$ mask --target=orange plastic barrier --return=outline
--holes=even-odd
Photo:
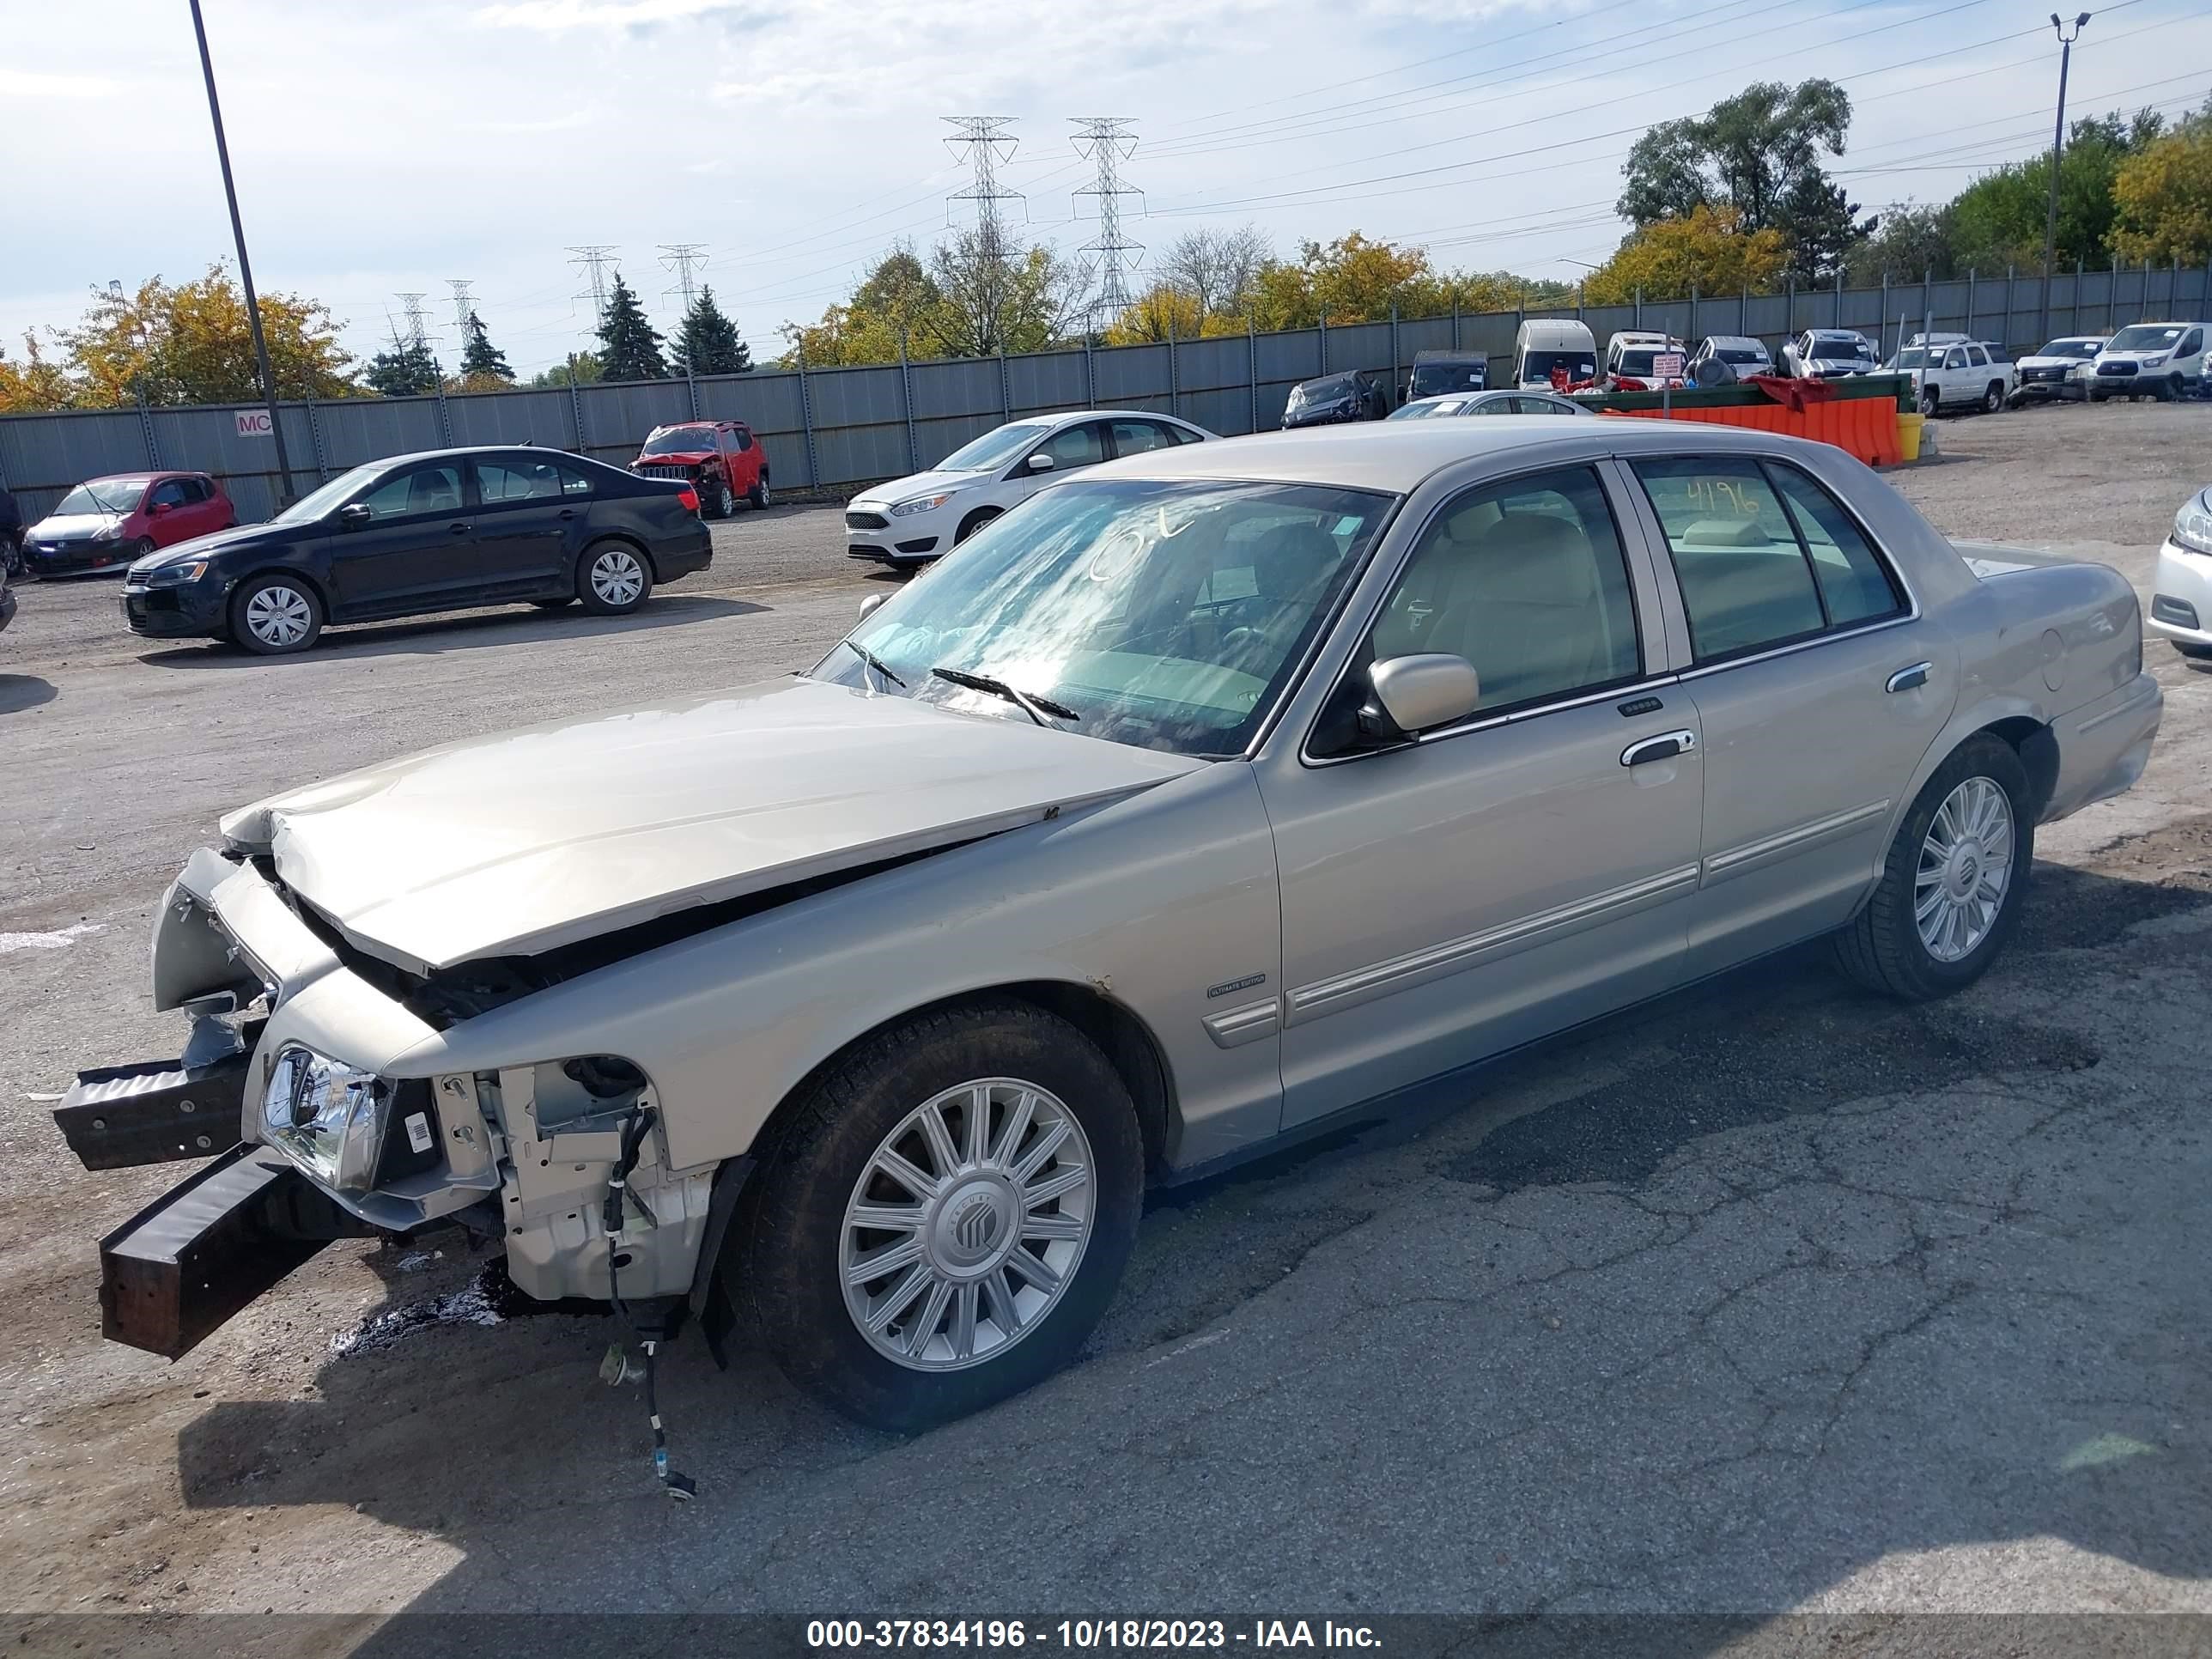
[[[1797,413],[1779,404],[1674,409],[1672,420],[1742,427],[1829,443],[1871,465],[1897,464],[1903,459],[1898,434],[1896,403],[1886,398],[1865,398],[1814,403]],[[1606,410],[1608,415],[1634,418],[1661,419],[1661,410]]]

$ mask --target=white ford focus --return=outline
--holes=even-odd
[[[1135,410],[1091,410],[1024,418],[1001,425],[964,445],[931,470],[867,489],[848,502],[845,519],[848,556],[889,565],[914,565],[934,559],[1054,478],[1110,459],[1211,439],[1214,434],[1176,416]]]

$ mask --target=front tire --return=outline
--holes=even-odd
[[[2166,382],[2162,397],[2165,401],[2178,403],[2182,401],[2185,394],[2185,380],[2179,372],[2170,374]]]
[[[1837,957],[1845,974],[1869,988],[1909,1001],[1932,1000],[1965,988],[1988,969],[2016,924],[2033,851],[2033,817],[2026,769],[2009,744],[1984,733],[1970,738],[1936,769],[1905,816],[1873,894],[1857,916],[1833,936]]]
[[[241,585],[233,598],[229,611],[231,638],[241,647],[258,655],[289,654],[309,649],[319,638],[325,620],[322,604],[313,590],[303,582],[281,573],[256,577]]]
[[[708,516],[719,520],[728,520],[735,515],[738,499],[726,478],[717,480],[712,487],[708,495],[710,507]]]
[[[1999,412],[2004,408],[2005,396],[2004,389],[2001,382],[1991,382],[1986,389],[1982,403],[1983,412],[1993,414]]]
[[[653,574],[644,555],[625,542],[604,542],[587,549],[579,562],[577,595],[588,612],[603,616],[627,614],[641,606],[652,592]]]
[[[1024,1001],[988,1001],[914,1017],[855,1044],[791,1101],[724,1255],[723,1273],[787,1376],[851,1418],[878,1428],[912,1433],[963,1416],[1031,1387],[1073,1359],[1109,1303],[1133,1245],[1141,1206],[1144,1155],[1134,1107],[1120,1076],[1089,1038],[1063,1020]]]
[[[1923,417],[1932,418],[1939,415],[1941,405],[1940,393],[1937,388],[1931,386],[1923,387],[1919,398],[1920,411]]]
[[[962,521],[956,532],[953,541],[956,546],[965,541],[1000,514],[1000,508],[987,507],[976,510]]]
[[[2195,661],[2212,661],[2212,645],[2178,641],[2170,641],[2178,653],[2185,658]]]

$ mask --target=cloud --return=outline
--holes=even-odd
[[[101,98],[114,95],[121,90],[120,82],[99,77],[61,75],[0,67],[0,95],[10,97],[41,97],[70,99]]]
[[[729,20],[723,15],[741,11],[726,0],[508,0],[477,9],[473,21],[489,27],[519,28],[556,33],[581,28],[617,29],[635,32],[672,22]]]

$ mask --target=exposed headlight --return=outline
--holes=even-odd
[[[179,585],[198,580],[209,568],[208,561],[199,560],[186,563],[156,566],[142,572],[134,570],[131,574],[135,580],[149,586]]]
[[[936,508],[951,499],[955,492],[945,491],[937,494],[913,498],[899,502],[890,508],[890,516],[908,516]]]
[[[262,1109],[266,1139],[321,1182],[341,1191],[368,1190],[383,1141],[392,1085],[384,1080],[293,1044],[279,1052],[268,1079]]]
[[[2196,553],[2212,556],[2212,501],[2203,491],[2191,499],[2177,514],[2172,531],[2172,538],[2177,544]]]
[[[109,542],[119,540],[121,532],[121,525],[118,523],[110,525],[92,533],[87,539],[92,542]]]

